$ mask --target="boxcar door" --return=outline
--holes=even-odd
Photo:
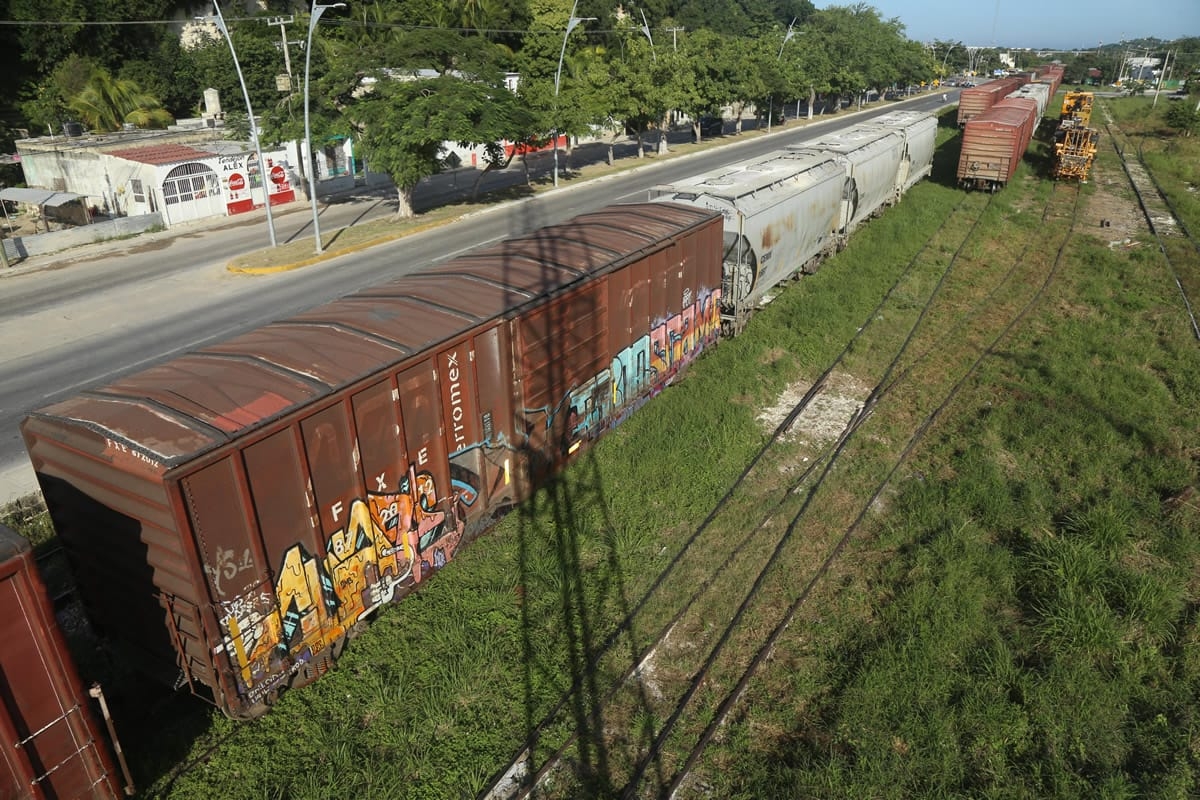
[[[367,574],[372,605],[399,598],[412,584],[412,558],[414,554],[407,538],[407,527],[402,530],[401,521],[412,522],[412,500],[401,488],[407,478],[409,462],[400,420],[399,393],[392,380],[388,379],[360,391],[352,399],[353,412],[365,486],[365,495],[375,540],[376,561],[373,574]]]
[[[232,715],[240,715],[239,702],[248,706],[260,701],[267,690],[260,687],[273,683],[282,665],[271,661],[279,642],[279,620],[271,575],[276,565],[264,559],[262,544],[253,525],[255,514],[247,507],[249,498],[241,481],[240,460],[235,454],[208,465],[179,481],[208,588],[208,593],[228,667],[223,666],[215,649],[212,653],[217,676],[209,675],[208,655],[212,646],[201,623],[190,621],[200,613],[182,597],[166,595],[172,625],[187,674],[217,688],[217,702]]]
[[[614,354],[611,366],[612,380],[612,404],[617,413],[639,398],[645,390],[650,378],[651,342],[650,337],[649,260],[643,258],[608,276],[609,295],[610,351]]]
[[[486,502],[483,475],[483,463],[480,436],[480,413],[475,374],[475,352],[469,339],[439,352],[437,358],[446,443],[449,452],[450,496],[462,511],[485,506]]]
[[[409,459],[407,474],[401,484],[402,490],[412,501],[412,518],[401,523],[407,526],[414,553],[413,579],[419,582],[425,574],[444,565],[453,555],[461,540],[463,524],[452,501],[449,467],[441,423],[442,417],[436,369],[432,361],[425,361],[399,374],[397,380],[405,437]]]
[[[367,583],[368,566],[376,562],[369,510],[363,495],[358,467],[359,456],[344,404],[339,403],[302,419],[301,428],[319,525],[323,565],[330,581],[333,595],[330,599],[336,617],[342,629],[331,631],[331,636],[339,636],[356,623],[371,603]]]
[[[512,400],[514,377],[511,356],[511,345],[507,326],[496,326],[474,337],[474,364],[479,413],[479,436],[481,460],[481,500],[468,509],[469,516],[519,500],[513,483],[516,466],[513,407]]]
[[[321,652],[327,639],[326,632],[337,624],[334,594],[325,569],[314,525],[312,502],[307,490],[308,478],[302,463],[297,432],[289,427],[247,447],[244,452],[244,464],[267,560],[274,573],[274,592],[279,612],[278,639],[293,660],[304,660]],[[272,662],[272,672],[278,667]]]

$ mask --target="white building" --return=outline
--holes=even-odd
[[[263,152],[265,165],[261,167],[251,144],[226,140],[219,120],[199,120],[164,131],[137,130],[98,134],[72,130],[76,135],[48,136],[16,141],[17,150],[27,186],[84,195],[87,205],[110,216],[135,216],[160,212],[166,226],[205,217],[242,213],[263,206],[268,195],[273,206],[298,200],[296,185],[303,182],[294,167],[294,149],[282,148]]]

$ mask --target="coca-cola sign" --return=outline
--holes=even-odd
[[[240,173],[235,172],[230,175],[229,178],[228,184],[230,191],[237,192],[242,191],[245,187],[245,177]]]

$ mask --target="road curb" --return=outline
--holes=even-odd
[[[482,213],[492,209],[485,209],[478,212],[474,212],[414,227],[401,233],[380,235],[356,244],[334,249],[326,249],[321,254],[285,264],[258,267],[237,265],[233,259],[226,266],[226,271],[232,274],[249,275],[269,275],[291,271],[344,256],[351,255],[440,227],[458,222],[476,213]],[[349,229],[344,226],[337,231]],[[253,253],[264,252],[259,250]]]

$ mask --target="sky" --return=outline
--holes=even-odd
[[[1083,2],[1068,0],[866,0],[866,4],[875,7],[883,19],[900,18],[909,39],[923,42],[942,41],[961,42],[965,45],[1067,49],[1094,48],[1101,42],[1108,44],[1151,36],[1168,41],[1185,36],[1200,36],[1200,0],[1147,0],[1131,3],[1126,0],[1087,0]],[[847,0],[819,3],[819,7],[855,5]]]

